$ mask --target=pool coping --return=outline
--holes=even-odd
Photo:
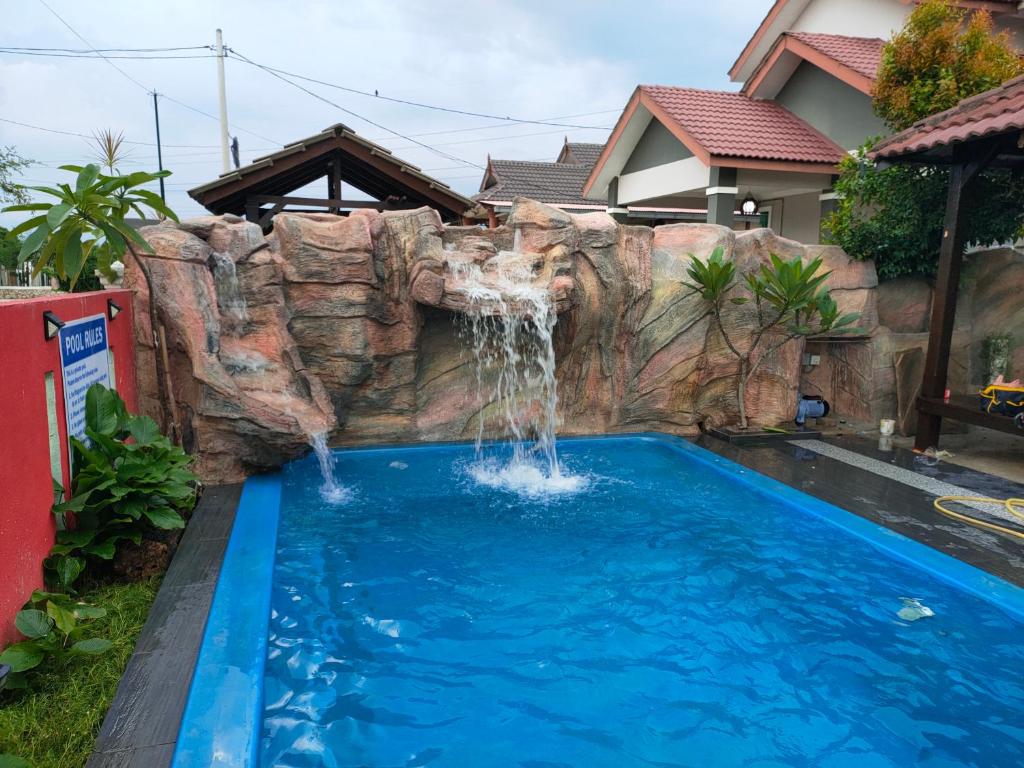
[[[215,574],[213,600],[195,608],[191,623],[205,622],[199,654],[177,653],[177,688],[187,688],[187,704],[166,714],[178,729],[177,737],[158,746],[158,752],[146,747],[121,752],[99,751],[100,741],[88,768],[138,765],[183,768],[195,766],[255,767],[259,765],[263,679],[282,478],[280,473],[250,478],[243,488],[221,569],[222,579]],[[1024,589],[889,528],[885,524],[821,499],[730,458],[693,443],[692,439],[654,432],[559,437],[560,445],[593,440],[642,440],[663,443],[749,487],[759,495],[774,496],[852,534],[896,558],[928,572],[954,588],[965,590],[1024,621]],[[453,441],[399,445],[359,446],[334,449],[346,453],[373,452],[412,447],[452,447],[466,444]],[[227,641],[229,631],[243,635],[242,642]],[[197,673],[183,678],[180,664]],[[248,599],[263,584],[257,601]],[[117,696],[129,682],[127,671]],[[244,541],[255,533],[257,541]]]

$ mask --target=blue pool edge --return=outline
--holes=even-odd
[[[281,476],[275,474],[252,477],[245,482],[214,593],[191,683],[171,764],[172,768],[254,768],[259,765],[263,702],[263,682],[268,639],[272,584],[281,501]]]
[[[283,477],[276,473],[249,478],[245,483],[211,605],[172,761],[172,768],[258,768],[260,761],[263,707],[263,686]],[[772,497],[804,511],[864,541],[892,557],[924,571],[952,587],[965,591],[1024,622],[1024,590],[958,559],[714,453],[682,437],[656,432],[644,432],[558,438],[560,446],[591,441],[660,442],[763,496]],[[351,454],[410,449],[450,449],[466,443],[447,442],[341,448],[334,452]]]

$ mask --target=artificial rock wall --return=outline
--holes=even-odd
[[[361,210],[346,218],[322,214],[279,214],[269,235],[235,216],[209,217],[143,229],[156,253],[145,257],[153,275],[159,314],[166,333],[173,393],[187,448],[199,456],[199,472],[207,482],[225,482],[274,467],[307,451],[309,434],[327,432],[333,445],[475,438],[479,417],[491,428],[498,417],[487,396],[478,401],[475,364],[456,325],[468,297],[454,264],[473,260],[486,272],[507,259],[524,260],[556,301],[555,345],[562,434],[652,430],[683,434],[737,419],[734,391],[737,363],[710,322],[702,301],[682,285],[691,254],[705,259],[718,246],[736,262],[740,276],[767,261],[769,253],[822,257],[833,274],[829,282],[844,311],[861,311],[869,333],[877,328],[874,266],[850,261],[839,248],[801,245],[763,229],[739,233],[715,225],[681,224],[653,228],[620,225],[604,213],[572,215],[526,200],[519,200],[507,224],[499,228],[445,227],[432,209],[379,213]],[[761,364],[748,390],[747,408],[753,423],[774,424],[793,418],[804,342],[793,340]],[[125,283],[136,289],[139,352],[137,363],[143,408],[157,414],[154,351],[146,308],[148,296],[137,269],[129,265]],[[226,256],[234,263],[247,314],[231,311],[214,283],[212,265]],[[748,344],[754,307],[729,305],[724,319],[733,338]]]

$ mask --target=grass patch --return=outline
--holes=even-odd
[[[84,601],[105,608],[108,615],[91,623],[89,635],[105,637],[113,641],[113,648],[100,657],[75,657],[50,665],[44,662],[45,670],[33,676],[31,690],[0,692],[0,752],[24,758],[34,768],[76,768],[86,763],[104,718],[159,587],[160,576],[137,583],[107,585],[90,590],[81,596]]]

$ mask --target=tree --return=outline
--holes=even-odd
[[[745,287],[750,296],[730,296],[736,286],[735,263],[725,260],[723,248],[717,246],[705,262],[690,254],[691,264],[687,271],[692,282],[683,281],[685,285],[700,296],[707,304],[714,323],[731,353],[738,359],[737,400],[741,429],[748,429],[745,398],[747,385],[763,360],[793,339],[827,332],[839,334],[853,330],[851,325],[859,319],[858,312],[840,315],[837,304],[822,285],[832,271],[819,272],[822,262],[820,257],[805,265],[799,256],[786,261],[770,253],[770,264],[762,264],[759,270],[747,274]],[[747,346],[730,336],[723,323],[722,312],[727,302],[737,305],[747,304],[752,298],[756,306],[756,323]],[[768,334],[777,339],[760,354],[755,355]]]
[[[28,198],[23,188],[13,180],[14,175],[31,165],[32,161],[20,156],[12,146],[0,147],[0,203],[7,202],[21,203],[26,202]]]
[[[904,28],[884,47],[873,99],[874,110],[894,132],[904,129],[923,118],[952,107],[962,99],[989,89],[1024,71],[1006,33],[993,33],[991,16],[981,11],[969,15],[943,0],[926,0],[913,11]],[[881,278],[892,278],[908,274],[934,274],[942,233],[948,171],[940,167],[902,165],[879,170],[867,156],[877,140],[873,139],[840,163],[840,175],[835,187],[840,199],[836,210],[824,223],[827,239],[843,247],[853,258],[874,260]],[[963,223],[966,243],[1001,242],[1015,238],[1024,226],[1024,176],[1005,169],[991,169],[980,175],[965,211]]]
[[[8,238],[8,230],[0,226],[0,269],[7,270],[14,270],[19,266],[18,256],[21,246],[21,242],[18,237]]]
[[[105,175],[95,163],[86,166],[66,165],[60,169],[77,174],[73,186],[65,183],[54,187],[30,187],[26,188],[54,198],[53,202],[22,203],[5,208],[3,212],[30,212],[36,214],[10,231],[7,237],[15,237],[29,231],[19,252],[19,264],[34,257],[36,273],[44,269],[52,269],[58,278],[66,280],[73,289],[89,260],[95,259],[96,268],[109,277],[115,277],[110,265],[115,261],[123,261],[126,253],[130,254],[142,273],[150,295],[149,310],[154,342],[158,385],[166,423],[173,411],[167,380],[167,371],[155,337],[160,326],[150,270],[138,252],[153,253],[152,248],[137,230],[124,220],[132,211],[141,218],[146,218],[145,208],[177,222],[177,216],[165,204],[159,195],[141,186],[170,175],[169,171]],[[176,424],[170,424],[173,439],[179,438]]]

